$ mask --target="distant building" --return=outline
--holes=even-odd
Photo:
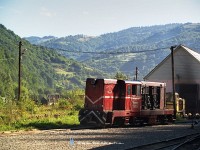
[[[58,99],[60,98],[60,94],[48,94],[46,99],[45,97],[44,99],[44,96],[41,100],[41,103],[45,105],[55,105],[53,104],[57,103]]]
[[[195,113],[200,113],[200,54],[182,45],[179,45],[178,47],[174,49],[174,56],[175,86],[175,91],[179,93],[180,97],[184,98],[186,101],[186,113],[190,112],[194,114]],[[148,74],[144,77],[144,80],[164,82],[166,82],[167,86],[167,92],[172,92],[172,74],[171,59],[171,55],[169,55]]]

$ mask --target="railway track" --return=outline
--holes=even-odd
[[[89,125],[78,125],[74,127],[71,127],[70,130],[77,130],[92,129],[100,129],[115,128],[129,128],[138,127],[142,127],[149,126],[148,124],[136,125],[132,126],[134,125],[125,125],[119,126],[115,125],[111,126],[100,127],[95,125],[96,124],[89,124],[91,125],[87,124]],[[200,123],[200,120],[193,121],[191,120],[185,120],[187,121],[183,121],[172,123],[175,124],[186,124],[190,125],[191,123],[191,128],[193,129],[196,124]],[[168,124],[162,125],[164,124],[158,124],[156,125],[161,125],[166,126],[164,125],[170,125]]]
[[[190,149],[190,150],[194,149],[195,150],[200,150],[200,133],[196,135],[197,136],[192,137],[185,141],[186,142],[181,143],[172,150],[175,150]]]
[[[196,134],[192,134],[176,138],[172,139],[170,139],[162,141],[149,144],[147,144],[135,147],[126,150],[145,150],[149,149],[154,150],[189,150],[200,150],[200,133],[194,133]]]

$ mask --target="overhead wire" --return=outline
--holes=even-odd
[[[143,53],[148,52],[157,51],[165,49],[169,49],[169,47],[165,47],[165,48],[150,49],[149,50],[145,49],[147,50],[135,51],[123,51],[111,52],[107,52],[103,51],[99,52],[85,51],[75,51],[63,49],[58,48],[54,49],[51,50],[63,51],[73,53],[81,53],[96,54],[123,54],[138,53]]]
[[[67,52],[71,53],[84,54],[95,54],[99,55],[97,54],[104,55],[114,55],[125,54],[123,55],[128,54],[136,54],[141,53],[156,52],[155,54],[148,54],[148,56],[150,55],[154,55],[158,53],[157,51],[166,50],[171,48],[168,47],[164,47],[160,48],[152,49],[148,49],[137,51],[138,50],[132,51],[134,50],[130,51],[125,51],[107,52],[103,51],[99,52],[95,51],[96,52],[88,51],[77,51],[62,49],[61,48],[51,49],[52,50]],[[89,59],[82,61],[79,62],[86,62],[88,60],[93,60],[91,59],[95,60],[94,59],[96,60],[102,57],[99,56],[94,56],[96,57],[90,57]],[[149,60],[155,60],[155,58],[149,58],[145,59],[146,61]],[[124,60],[126,61],[119,61],[122,62],[133,62],[129,60]],[[141,60],[136,60],[139,61],[143,61]],[[165,55],[163,58],[166,57]],[[119,47],[118,49],[120,49]],[[123,49],[122,47],[121,49]],[[101,61],[103,61],[102,59]]]
[[[159,51],[169,49],[169,47],[162,47],[164,48],[149,49],[137,51],[124,51],[110,52],[106,52],[104,51],[100,52],[84,51],[75,51],[63,49],[57,48],[59,49],[52,49],[50,50],[63,51],[73,53],[81,53],[96,54],[101,54],[106,55],[110,54],[114,55],[125,54],[131,54],[131,53],[133,54],[140,53],[155,52],[155,53],[148,54],[148,56],[150,55],[154,55],[158,53],[160,53],[156,51]],[[138,60],[137,58],[137,63],[139,60],[139,62],[152,60],[158,59],[160,58],[148,58],[144,59],[140,59]],[[121,60],[119,61],[118,59],[118,62],[136,62],[132,60]],[[11,59],[15,59],[13,58],[6,58],[4,59],[0,59],[0,61],[5,61]],[[94,59],[98,57],[94,57],[90,58],[91,59],[89,60]],[[107,59],[108,60],[105,59],[104,61],[110,61],[110,58],[109,60]],[[113,63],[113,61],[109,62],[112,63]],[[183,56],[185,55],[180,55]],[[167,56],[162,56],[165,57]],[[178,56],[180,56],[179,54]],[[86,61],[85,59],[84,61]]]
[[[146,55],[144,56],[148,58],[135,57],[137,58],[133,57],[130,56],[130,60],[122,60],[124,56],[125,59],[129,58],[126,56],[126,55],[119,58],[121,59],[116,61],[119,62],[136,62],[134,61],[140,62],[154,60],[159,60],[160,58],[156,57],[153,57],[152,59],[152,55],[155,55],[162,52],[160,51],[158,52],[156,51],[153,53],[148,54],[148,56]],[[98,59],[102,57],[100,56],[94,56],[96,57],[92,57],[86,60],[80,61],[83,62],[87,62],[88,60],[92,61],[93,60],[98,60]],[[106,58],[102,60],[99,61],[108,61],[112,63],[116,63],[115,59],[113,62],[111,59]],[[170,54],[166,54],[162,56],[161,57],[160,55],[161,59],[163,59],[168,55]],[[135,59],[135,60],[132,59],[136,58]]]

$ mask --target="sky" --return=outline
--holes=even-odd
[[[107,33],[115,32],[132,27],[138,27],[156,25],[162,25],[172,23],[185,23],[189,22],[196,23],[200,23],[200,0],[0,0],[0,24],[3,24],[7,28],[11,30],[21,37],[36,36],[42,37],[52,35],[52,36],[61,37],[72,35],[82,34],[90,36],[96,36]]]

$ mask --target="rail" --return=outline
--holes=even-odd
[[[200,133],[194,133],[196,134],[185,135],[187,136],[182,136],[177,138],[169,139],[162,141],[157,142],[143,145],[135,147],[133,147],[126,150],[145,150],[149,149],[154,150],[169,150],[167,149],[174,150],[178,150],[187,149],[189,145],[189,149],[191,149],[200,150]]]

